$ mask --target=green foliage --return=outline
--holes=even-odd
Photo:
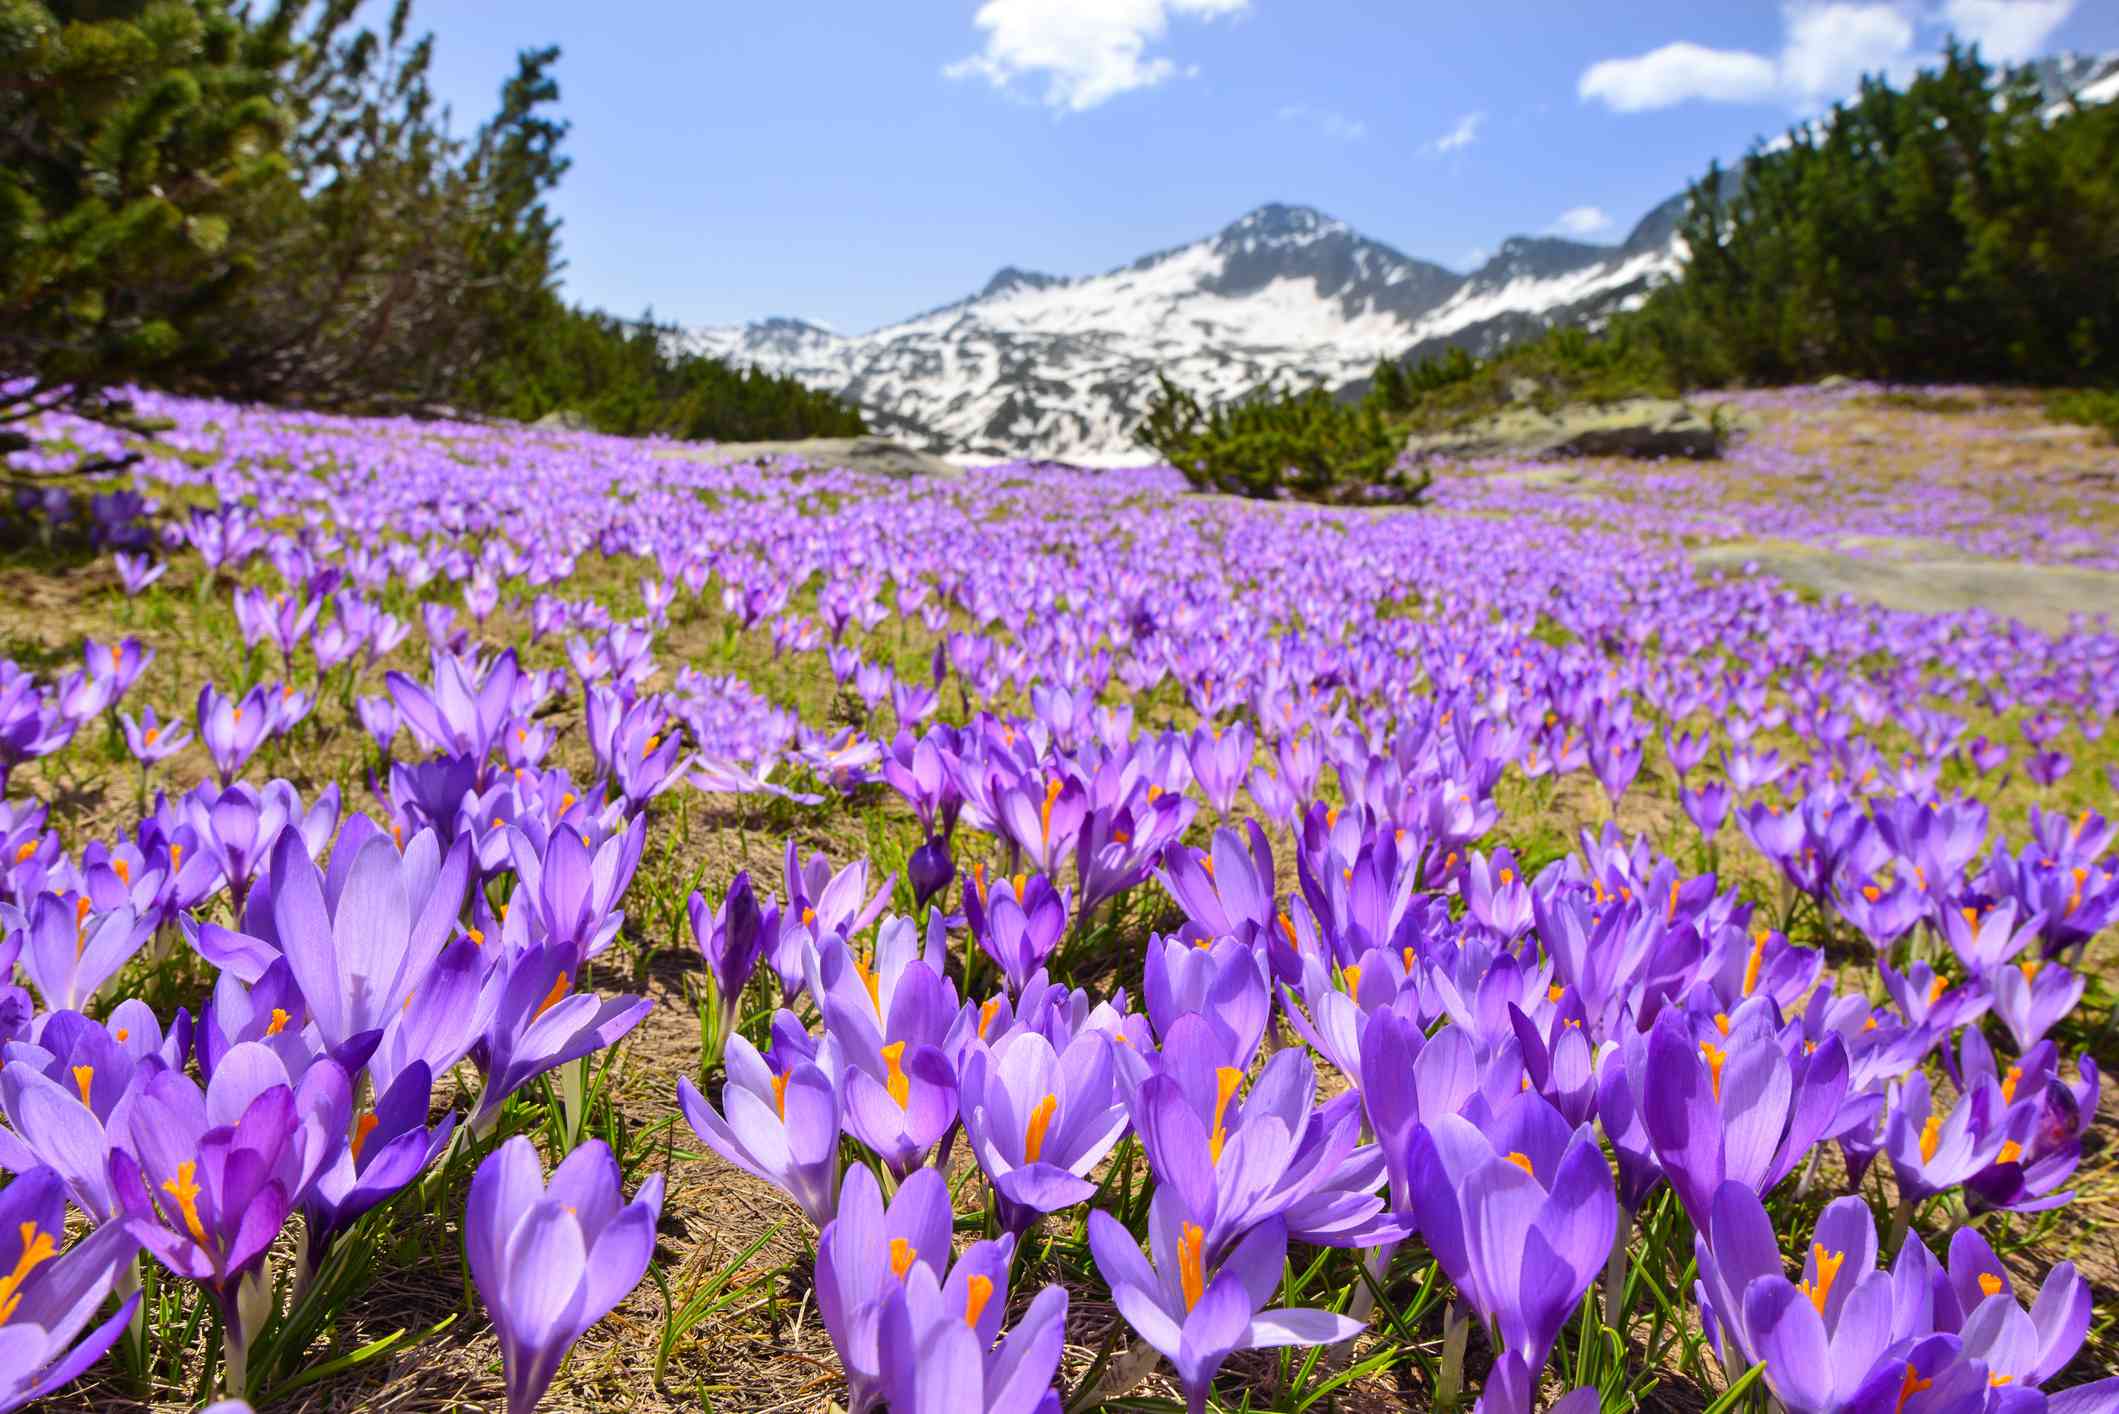
[[[1374,404],[1341,404],[1320,388],[1287,395],[1265,391],[1232,405],[1208,411],[1189,393],[1158,373],[1158,388],[1136,437],[1179,470],[1195,488],[1261,499],[1296,499],[1337,503],[1418,503],[1432,478],[1399,464],[1404,439]]]
[[[2119,446],[2119,389],[2087,389],[2058,393],[2047,399],[2046,408],[2049,418],[2057,422],[2073,423],[2101,429],[2112,443]]]
[[[184,346],[183,325],[201,304],[215,300],[239,271],[229,240],[239,212],[290,178],[282,150],[289,116],[275,101],[272,71],[287,55],[287,28],[276,21],[250,26],[221,0],[53,6],[38,0],[0,0],[0,371],[29,379],[0,396],[0,420],[13,421],[59,405],[100,408],[102,388],[162,371]]]
[[[859,415],[842,401],[672,352],[665,332],[569,308],[557,295],[559,227],[545,201],[567,170],[552,47],[523,52],[492,116],[467,137],[451,133],[428,85],[434,40],[410,30],[410,0],[396,0],[376,30],[355,25],[361,0],[282,0],[267,8],[221,0],[0,0],[0,376],[0,423],[62,406],[94,416],[117,413],[105,390],[128,383],[350,411],[527,413],[572,407],[606,430],[731,437],[859,431]]]
[[[2119,104],[2079,108],[2046,118],[2047,102],[2027,75],[1999,74],[1953,43],[1938,69],[1921,72],[1903,91],[1866,79],[1857,98],[1770,148],[1755,149],[1729,178],[1714,168],[1694,188],[1680,232],[1690,252],[1685,274],[1628,321],[1688,383],[1803,381],[1833,372],[1901,381],[2082,382],[2119,376],[2119,372]]]
[[[635,324],[598,312],[568,309],[548,295],[549,306],[524,323],[535,336],[521,341],[510,357],[480,372],[466,392],[477,407],[498,415],[530,421],[555,410],[575,410],[599,431],[627,435],[659,434],[688,439],[771,440],[809,436],[855,436],[867,431],[858,410],[835,396],[809,388],[794,379],[745,370],[696,355],[672,353],[676,331],[647,317]]]
[[[1678,386],[1658,344],[1640,336],[1623,320],[1599,335],[1574,327],[1555,327],[1536,338],[1508,346],[1490,358],[1476,360],[1456,349],[1442,359],[1425,361],[1407,374],[1408,397],[1398,412],[1413,429],[1424,432],[1448,429],[1526,402],[1548,413],[1567,403],[1607,403],[1635,397],[1676,395]]]
[[[1367,399],[1387,414],[1403,414],[1411,411],[1423,396],[1471,380],[1479,373],[1481,365],[1462,348],[1452,347],[1443,356],[1425,358],[1411,367],[1391,358],[1378,361]]]

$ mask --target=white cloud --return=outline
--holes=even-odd
[[[1278,113],[1279,120],[1307,124],[1326,137],[1343,142],[1359,141],[1367,135],[1365,122],[1330,109],[1318,109],[1305,104],[1283,106]]]
[[[1827,103],[1855,91],[1863,74],[1889,70],[1912,50],[1916,34],[1911,19],[1894,5],[1835,3],[1792,6],[1786,9],[1787,34],[1779,63],[1781,86],[1791,97],[1812,103]]]
[[[1941,22],[1963,39],[1978,43],[1983,57],[1990,62],[2018,63],[2044,53],[2049,37],[2076,9],[2076,0],[1944,0]]]
[[[1577,239],[1586,239],[1606,231],[1612,226],[1612,220],[1603,210],[1595,206],[1578,206],[1564,211],[1549,229],[1550,233]]]
[[[1722,102],[1754,102],[1770,98],[1778,88],[1778,71],[1771,60],[1750,52],[1712,49],[1681,40],[1632,58],[1599,61],[1586,70],[1577,84],[1579,97],[1599,100],[1618,112],[1629,113],[1658,109],[1694,99]]]
[[[1681,40],[1637,56],[1599,61],[1582,72],[1577,95],[1627,113],[1659,109],[1690,101],[1750,103],[1777,102],[1808,112],[1852,94],[1862,75],[1881,72],[1900,82],[1933,56],[1923,39],[1938,40],[1948,31],[1977,44],[1988,61],[2013,64],[2040,54],[2054,31],[2072,12],[2079,0],[1945,0],[1930,10],[1912,0],[1788,0],[1782,5],[1783,35],[1777,53],[1712,48]]]
[[[1465,114],[1450,131],[1429,143],[1429,150],[1438,153],[1458,151],[1470,146],[1476,140],[1487,115],[1482,110]]]
[[[1157,85],[1181,71],[1170,58],[1148,53],[1150,45],[1164,37],[1172,16],[1208,20],[1245,11],[1248,0],[1007,0],[986,0],[973,19],[985,36],[980,52],[945,66],[942,73],[951,79],[983,78],[998,89],[1033,75],[1044,75],[1043,104],[1072,111],[1086,111],[1120,94]]]

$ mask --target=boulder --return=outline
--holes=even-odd
[[[1638,398],[1597,405],[1569,405],[1550,413],[1522,404],[1444,432],[1414,435],[1406,448],[1414,459],[1478,460],[1492,458],[1531,461],[1590,456],[1711,458],[1719,453],[1722,438],[1716,426],[1685,403],[1674,399]]]
[[[1938,615],[1979,608],[2055,635],[2067,631],[2073,614],[2102,615],[2119,625],[2119,575],[2079,567],[2030,564],[1977,557],[1947,543],[1913,538],[1853,537],[1845,545],[1863,553],[1847,554],[1821,547],[1774,540],[1727,542],[1692,550],[1691,563],[1701,571],[1763,572],[1831,599],[1844,595],[1896,610]]]
[[[825,469],[844,468],[859,473],[905,479],[924,477],[961,479],[963,471],[942,458],[886,438],[867,436],[851,438],[825,438],[705,444],[661,451],[656,454],[662,458],[704,461],[721,464],[775,460],[798,457],[809,466]]]
[[[530,426],[538,429],[576,432],[589,430],[590,424],[584,414],[571,409],[562,409],[550,412],[536,419]]]

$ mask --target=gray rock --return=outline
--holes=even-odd
[[[576,432],[589,430],[590,425],[586,417],[577,411],[568,408],[550,412],[535,420],[530,426],[537,429],[571,431]]]
[[[2052,634],[2067,631],[2071,614],[2105,615],[2119,627],[2119,574],[2078,568],[1981,559],[1941,542],[1921,540],[1890,541],[1880,538],[1864,540],[1860,557],[1788,542],[1760,541],[1725,543],[1693,550],[1690,560],[1701,570],[1743,571],[1748,565],[1831,598],[1844,594],[1894,610],[1934,614],[1981,608]]]
[[[658,452],[658,457],[728,464],[798,457],[811,466],[825,469],[842,468],[865,474],[904,479],[923,477],[962,479],[963,471],[946,460],[885,438],[871,436],[852,438],[820,438],[777,441],[718,443]]]
[[[1411,458],[1544,460],[1588,456],[1712,458],[1720,452],[1718,428],[1685,403],[1672,399],[1639,398],[1598,405],[1570,405],[1551,413],[1520,405],[1442,433],[1417,434],[1408,441],[1407,451]]]

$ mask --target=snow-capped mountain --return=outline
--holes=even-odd
[[[1376,361],[1425,344],[1463,343],[1479,351],[1515,336],[1553,310],[1623,296],[1676,266],[1667,229],[1651,244],[1611,247],[1537,238],[1514,239],[1470,276],[1406,256],[1311,208],[1268,204],[1203,240],[1150,255],[1104,275],[1068,278],[1005,268],[973,297],[869,333],[849,337],[794,319],[702,328],[685,335],[688,348],[842,392],[860,405],[877,430],[962,456],[1104,462],[1142,459],[1131,439],[1159,370],[1210,401],[1230,399],[1269,383],[1342,387],[1368,377]]]
[[[963,459],[1033,458],[1094,464],[1145,460],[1132,438],[1160,370],[1207,401],[1228,401],[1267,384],[1358,391],[1381,357],[1422,357],[1458,345],[1478,355],[1557,323],[1592,324],[1638,301],[1683,263],[1676,228],[1685,204],[1681,194],[1651,209],[1618,246],[1516,236],[1468,275],[1407,256],[1312,207],[1263,205],[1213,235],[1098,275],[1067,277],[1003,267],[976,295],[883,328],[850,337],[793,318],[693,329],[681,336],[689,349],[842,393],[859,404],[875,429]],[[2052,88],[2094,102],[2119,80],[2119,55],[2054,69]]]

